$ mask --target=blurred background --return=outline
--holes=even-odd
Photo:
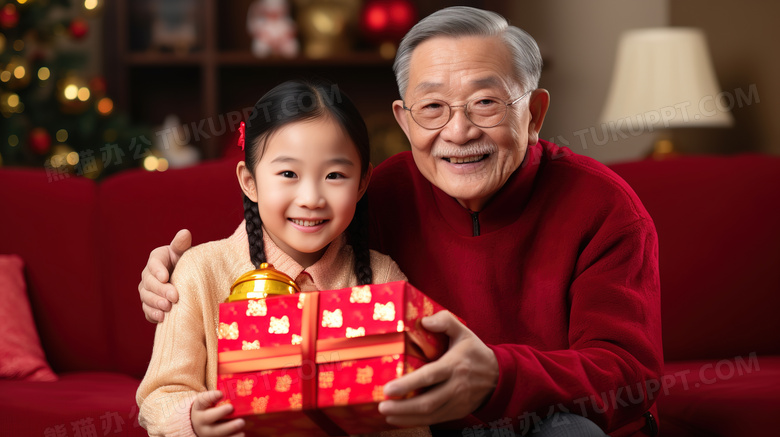
[[[237,125],[261,95],[285,79],[315,75],[332,80],[357,103],[370,129],[375,164],[409,145],[392,117],[391,102],[399,97],[391,67],[398,41],[415,22],[434,11],[451,5],[466,5],[496,11],[530,33],[539,43],[545,63],[540,86],[549,90],[553,100],[541,136],[605,163],[648,158],[660,136],[674,139],[674,154],[726,154],[749,152],[780,154],[780,126],[772,115],[780,112],[776,77],[780,77],[780,59],[773,55],[780,28],[769,21],[780,15],[780,3],[757,0],[653,0],[633,3],[619,0],[471,1],[411,0],[0,0],[0,165],[42,167],[56,176],[79,175],[96,179],[130,168],[164,171],[240,152],[235,145]],[[707,126],[694,123],[661,123],[631,130],[619,117],[604,118],[608,96],[617,79],[616,60],[622,36],[635,28],[695,27],[705,37],[700,62],[714,74],[717,89],[689,104],[731,114],[727,120]],[[645,115],[664,112],[657,102],[643,111]],[[661,71],[692,69],[682,64]]]

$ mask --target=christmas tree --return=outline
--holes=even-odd
[[[52,180],[77,175],[95,179],[131,167],[137,167],[149,152],[151,135],[147,128],[132,125],[127,117],[118,112],[106,91],[106,80],[100,76],[85,77],[84,69],[89,54],[63,48],[63,42],[79,42],[89,31],[87,17],[99,14],[104,0],[83,0],[74,8],[69,0],[0,0],[0,166],[33,166],[46,169]]]

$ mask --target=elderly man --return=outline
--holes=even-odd
[[[657,238],[651,218],[628,185],[603,165],[538,138],[549,103],[549,92],[537,88],[542,61],[534,39],[493,12],[455,6],[435,13],[421,21],[404,37],[393,65],[402,99],[392,103],[395,118],[409,139],[413,150],[390,158],[376,169],[368,192],[371,206],[373,247],[395,259],[412,283],[466,321],[465,325],[445,311],[422,320],[425,328],[450,336],[450,350],[438,360],[385,385],[385,394],[396,397],[427,386],[430,390],[411,399],[383,401],[378,407],[389,423],[405,426],[433,425],[432,431],[456,428],[467,434],[481,427],[501,434],[540,432],[536,435],[629,435],[652,435],[657,431],[651,411],[662,367]],[[181,253],[189,246],[189,234],[183,231],[171,245],[153,251],[139,287],[147,319],[159,321],[170,306],[178,297],[166,278]]]

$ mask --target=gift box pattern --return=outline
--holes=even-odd
[[[219,387],[234,407],[233,417],[243,416],[248,420],[247,431],[280,435],[317,435],[332,422],[351,434],[366,433],[390,428],[376,409],[376,404],[385,398],[382,391],[384,384],[437,358],[446,350],[448,339],[442,334],[433,334],[421,328],[420,319],[444,309],[407,283],[402,281],[346,289],[275,297],[263,300],[249,300],[221,304],[218,332],[219,366]]]

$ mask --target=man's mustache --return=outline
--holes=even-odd
[[[492,154],[497,152],[498,148],[495,143],[491,142],[480,141],[459,146],[443,145],[442,146],[434,145],[431,153],[434,158],[449,158],[453,157],[460,158],[478,155]]]

